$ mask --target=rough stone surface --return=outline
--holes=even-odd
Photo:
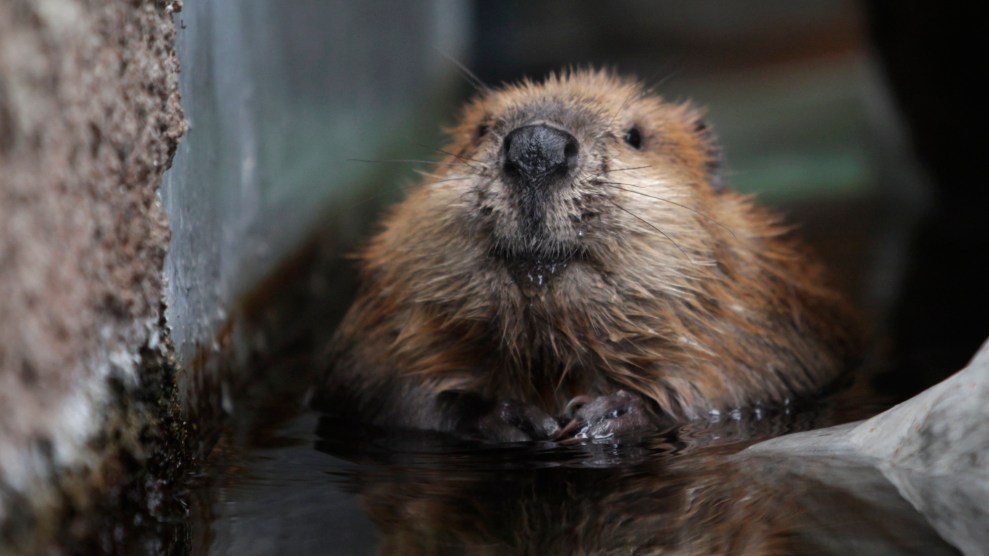
[[[156,193],[161,174],[169,164],[184,126],[178,91],[178,63],[174,53],[174,27],[170,13],[181,4],[135,0],[6,0],[0,3],[0,525],[24,512],[25,499],[40,508],[58,496],[44,485],[67,470],[100,466],[101,453],[86,443],[106,425],[110,378],[127,388],[136,385],[140,346],[157,343],[162,294],[162,265],[170,233]]]
[[[915,397],[871,419],[858,423],[781,437],[758,444],[743,452],[746,456],[763,453],[787,457],[840,458],[852,461],[867,462],[876,467],[907,501],[930,522],[942,537],[967,554],[989,554],[989,442],[989,344],[988,340],[965,369]],[[843,479],[831,478],[836,483]]]
[[[989,342],[986,342],[965,369],[921,394],[867,421],[852,431],[849,440],[862,452],[882,459],[890,465],[918,470],[933,474],[971,473],[989,479],[989,381]]]
[[[989,553],[989,481],[975,475],[966,474],[952,475],[935,475],[889,466],[881,466],[882,473],[897,489],[900,495],[931,523],[940,535],[968,555],[985,555]]]

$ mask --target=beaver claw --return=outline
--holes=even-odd
[[[557,434],[555,438],[561,438],[572,432],[575,439],[606,439],[622,433],[645,430],[652,426],[651,415],[642,399],[625,391],[619,391],[613,394],[593,398],[589,396],[577,396],[568,403],[565,412],[565,417],[569,417],[569,421]]]

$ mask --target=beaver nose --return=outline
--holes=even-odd
[[[579,149],[578,140],[568,132],[541,124],[523,126],[511,131],[505,138],[503,143],[504,157],[503,169],[506,175],[526,186],[535,186],[556,178],[563,177],[576,166]]]

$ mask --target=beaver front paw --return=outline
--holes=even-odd
[[[505,400],[496,403],[492,411],[482,416],[477,422],[477,431],[483,438],[503,442],[513,442],[533,440],[545,440],[554,437],[560,428],[557,420],[536,406],[529,404],[525,404],[511,400]]]
[[[537,406],[512,400],[495,401],[472,392],[448,391],[441,394],[439,401],[449,415],[454,415],[454,423],[453,429],[457,434],[498,442],[517,442],[535,440],[544,440],[555,438],[560,428],[558,421]]]
[[[557,437],[564,437],[571,433],[575,439],[605,439],[623,433],[647,430],[654,426],[652,416],[643,399],[624,391],[619,391],[613,394],[595,397],[585,396],[577,396],[570,401],[565,410],[565,418],[569,420],[568,424],[558,432]]]

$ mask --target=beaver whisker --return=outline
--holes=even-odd
[[[685,258],[693,264],[700,264],[692,258],[671,236],[650,222],[627,209],[611,199],[606,199],[617,208],[637,219],[665,237],[668,240],[683,254]]]
[[[601,177],[605,174],[613,172],[632,171],[634,170],[647,169],[652,167],[652,165],[643,165],[639,166],[620,168],[612,168],[598,174],[596,177]]]
[[[718,226],[730,234],[733,238],[737,238],[734,232],[723,223],[700,211],[668,199],[627,188],[621,186],[626,185],[632,187],[637,187],[633,184],[598,180],[592,182],[596,184],[608,185],[625,192],[641,195],[641,196],[657,200],[670,204],[688,211]]]
[[[348,158],[347,162],[376,163],[395,163],[418,164],[424,164],[436,166],[442,165],[447,161],[441,160],[405,159],[370,159]],[[464,162],[450,164],[451,167],[468,168],[477,171],[477,169]]]
[[[438,52],[458,69],[464,79],[478,92],[486,94],[492,92],[492,89],[486,84],[473,72],[462,63],[451,55],[437,48]]]
[[[483,173],[487,168],[488,164],[484,161],[478,160],[459,154],[454,153],[441,149],[433,149],[437,152],[451,157],[458,161],[463,165],[470,168],[478,173]]]
[[[641,98],[649,93],[640,87],[636,87],[626,96],[619,108],[614,114],[607,127],[610,128],[614,127],[615,122],[622,116],[624,111],[635,96]]]
[[[487,164],[483,161],[472,158],[462,154],[455,153],[439,148],[434,148],[433,150],[438,153],[450,156],[462,161],[466,162],[470,162],[481,165],[485,165]]]

